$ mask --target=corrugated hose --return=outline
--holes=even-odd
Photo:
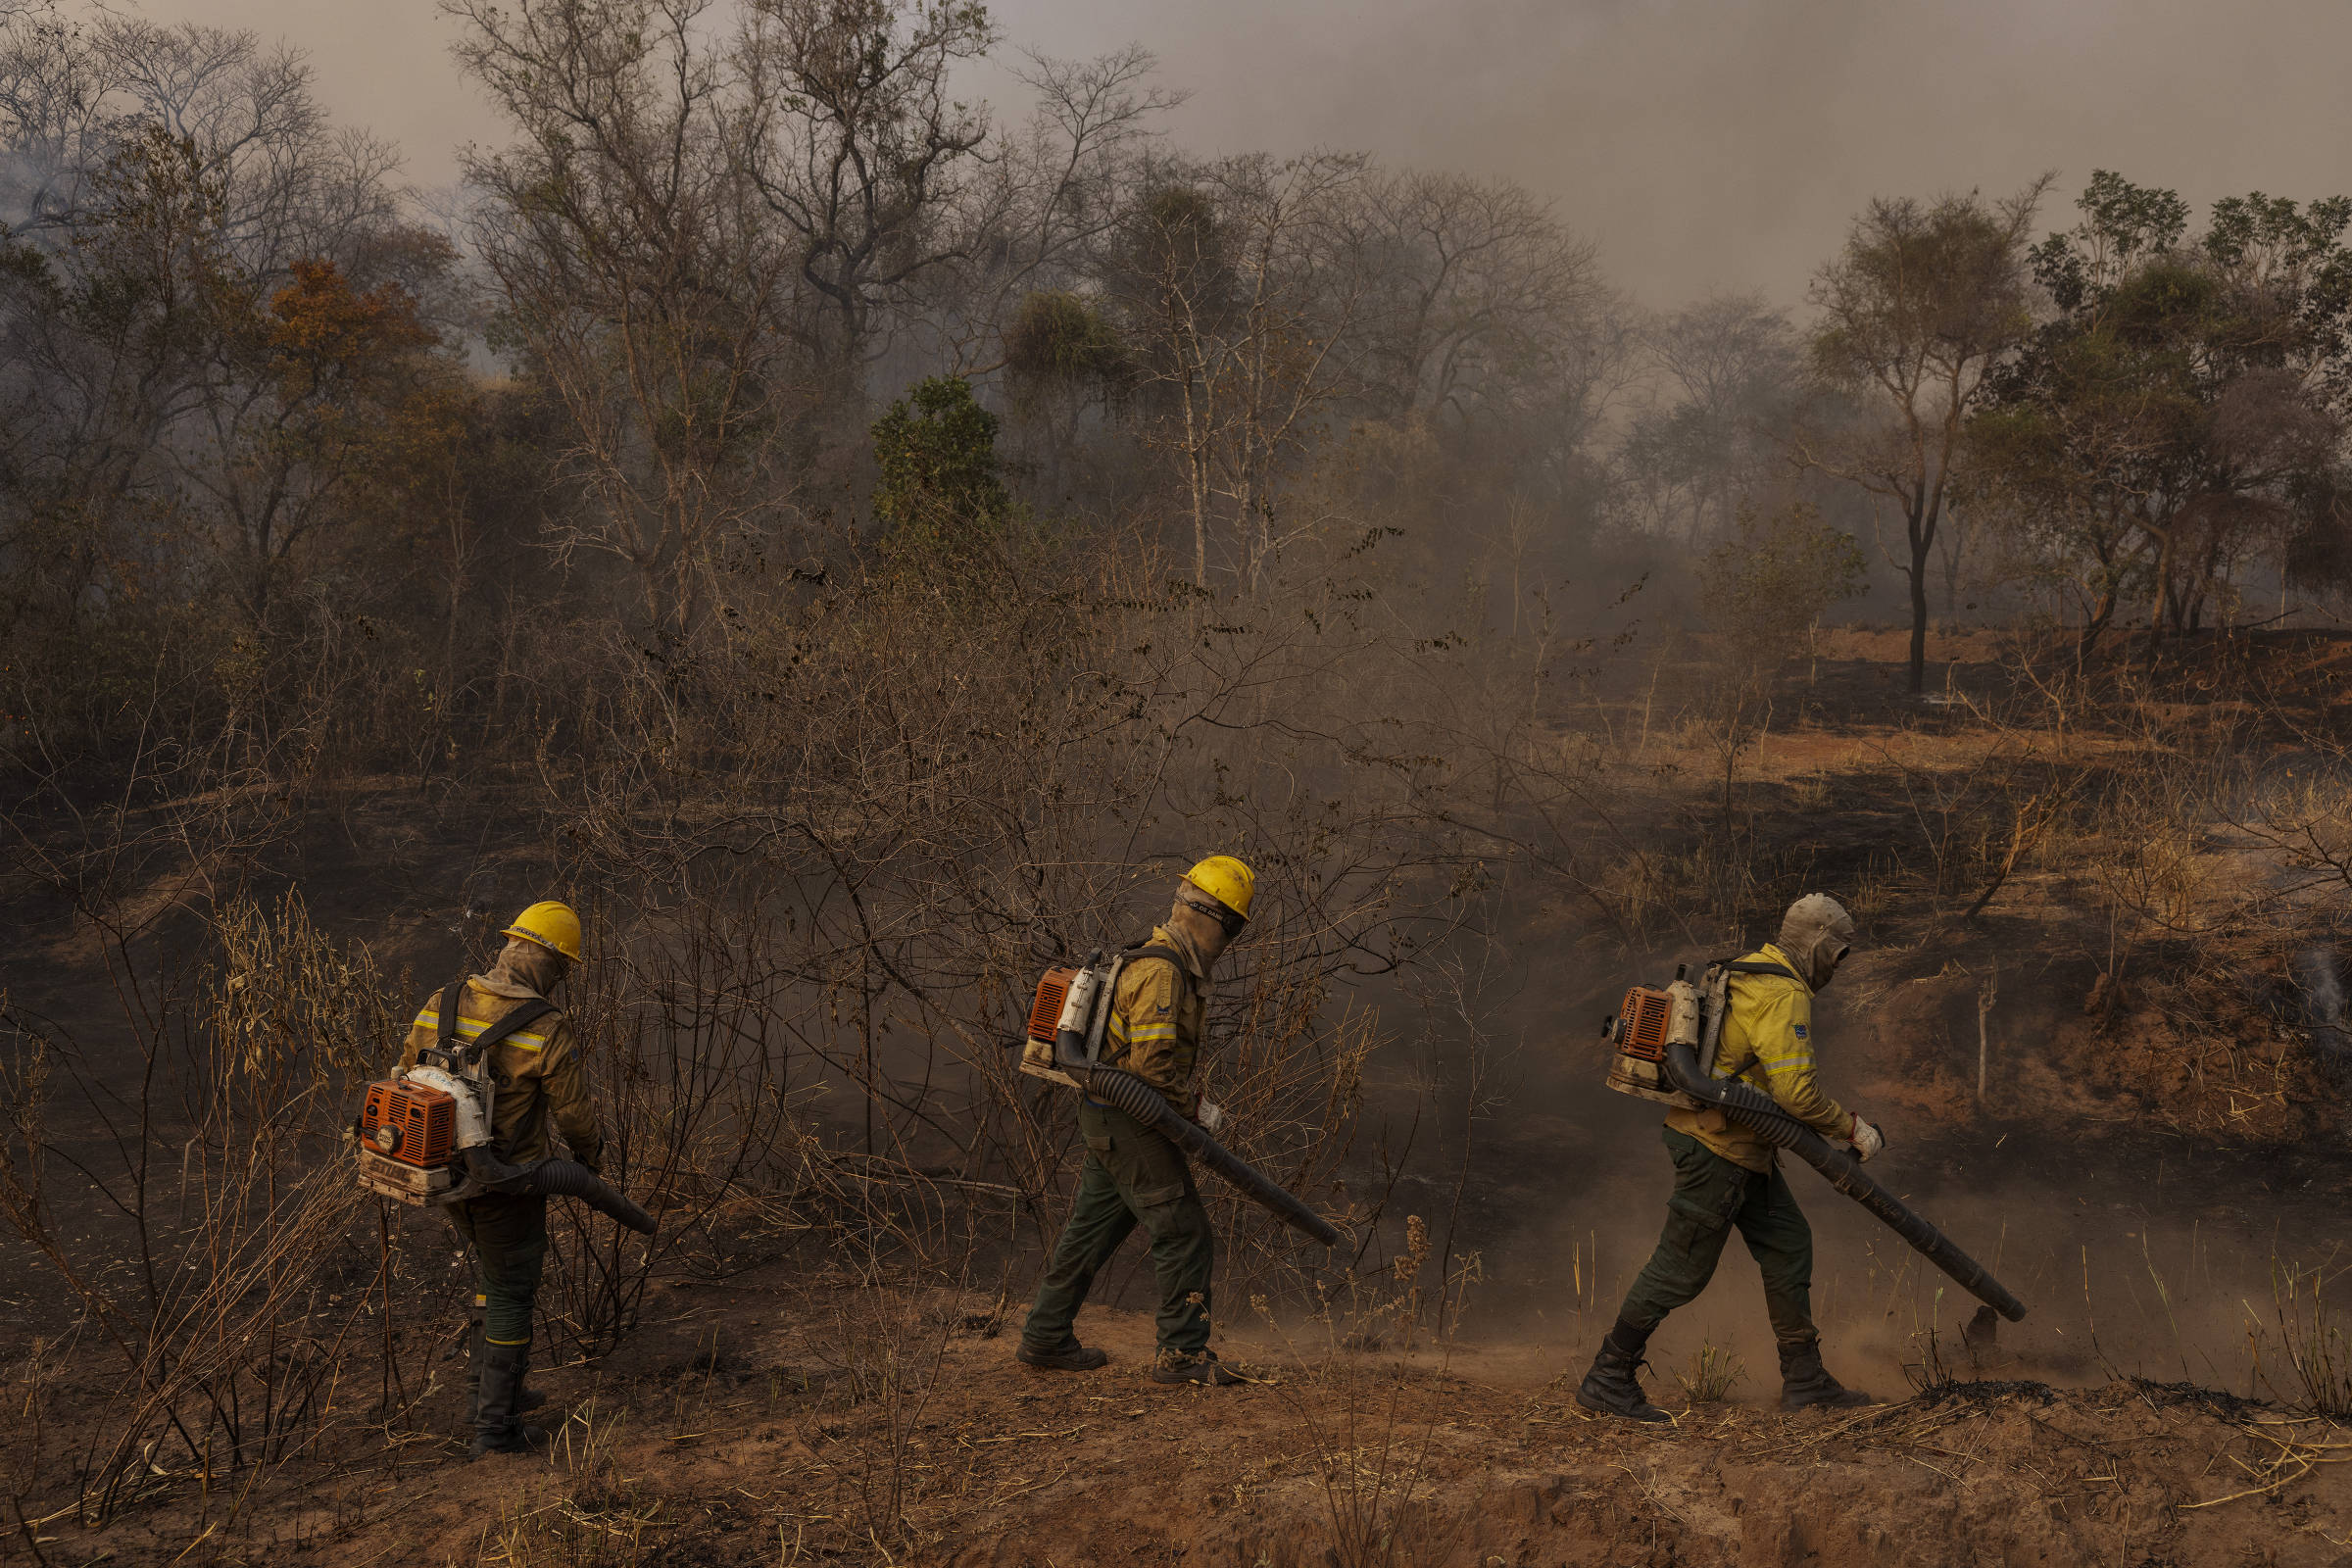
[[[2010,1321],[2022,1320],[2028,1308],[1981,1264],[1861,1170],[1857,1156],[1833,1145],[1764,1094],[1738,1080],[1717,1080],[1702,1073],[1690,1045],[1672,1045],[1667,1048],[1666,1064],[1679,1089],[1723,1111],[1732,1121],[1793,1152],[1820,1171],[1832,1186],[1866,1208],[1956,1282]]]
[[[1123,1069],[1097,1065],[1081,1068],[1088,1092],[1165,1135],[1267,1210],[1325,1247],[1339,1245],[1341,1232],[1296,1197],[1227,1150],[1199,1125],[1176,1112],[1157,1092],[1140,1078]]]
[[[1301,1200],[1235,1155],[1196,1123],[1176,1112],[1152,1086],[1128,1071],[1088,1061],[1082,1042],[1072,1031],[1056,1035],[1054,1051],[1055,1065],[1073,1077],[1087,1093],[1162,1133],[1254,1201],[1321,1245],[1332,1248],[1342,1241],[1341,1233]]]
[[[477,1147],[462,1152],[471,1177],[485,1188],[512,1195],[573,1196],[632,1230],[649,1235],[658,1230],[656,1220],[631,1200],[577,1161],[549,1159],[518,1167],[504,1163],[488,1147]]]

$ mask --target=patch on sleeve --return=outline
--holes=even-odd
[[[1800,1022],[1792,1025],[1794,1035],[1800,1040],[1808,1038],[1808,1025]]]

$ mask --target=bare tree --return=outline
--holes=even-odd
[[[1986,395],[1987,375],[2033,329],[2026,251],[2036,210],[2052,176],[2042,176],[2012,197],[1989,203],[1974,192],[1926,204],[1907,198],[1874,200],[1852,226],[1843,251],[1816,276],[1812,297],[1822,316],[1813,343],[1815,367],[1828,382],[1859,399],[1867,412],[1856,426],[1808,430],[1799,439],[1800,459],[1891,503],[1903,519],[1906,553],[1895,562],[1906,574],[1912,609],[1909,683],[1913,692],[1924,690],[1929,576],[1939,523],[1967,417]]]
[[[1124,217],[1123,195],[1135,183],[1157,134],[1152,122],[1189,95],[1149,83],[1157,60],[1138,45],[1087,60],[1063,60],[1031,53],[1014,74],[1037,93],[1037,108],[1024,126],[994,140],[983,172],[965,183],[955,209],[943,221],[958,230],[951,252],[924,275],[912,307],[939,356],[967,377],[1005,369],[1023,357],[1022,332],[1074,304],[1093,312],[1102,245]],[[1033,357],[1018,374],[1039,370]]]
[[[353,129],[335,127],[315,93],[313,72],[301,53],[285,45],[264,45],[256,34],[189,24],[168,26],[99,12],[82,22],[42,8],[0,17],[0,146],[6,149],[7,203],[0,224],[20,235],[63,234],[85,218],[98,172],[129,141],[156,131],[190,147],[204,176],[220,187],[220,234],[247,268],[279,277],[295,259],[342,255],[342,247],[398,216],[390,179],[400,161],[391,146]]]
[[[1664,524],[1668,514],[1688,504],[1682,533],[1690,542],[1728,535],[1742,508],[1756,503],[1758,490],[1786,464],[1784,441],[1801,397],[1802,361],[1798,341],[1785,312],[1772,308],[1759,295],[1718,296],[1649,321],[1641,335],[1646,359],[1661,376],[1664,395],[1637,411],[1627,430],[1622,457]]]
[[[1505,406],[1519,389],[1558,378],[1592,342],[1593,321],[1614,303],[1597,270],[1592,244],[1569,232],[1543,202],[1520,186],[1448,173],[1402,173],[1367,178],[1360,193],[1358,265],[1367,273],[1365,370],[1371,407],[1388,417],[1409,415],[1466,419]]]
[[[962,181],[991,137],[987,113],[951,98],[947,78],[956,65],[985,53],[997,37],[986,9],[972,0],[752,0],[733,67],[741,73],[744,122],[739,145],[759,198],[794,238],[809,310],[801,318],[808,350],[819,375],[834,394],[859,394],[858,380],[883,325],[883,313],[929,270],[966,255],[970,231],[947,220],[962,193]]]
[[[645,625],[673,640],[694,635],[716,605],[730,553],[753,544],[782,494],[763,459],[808,404],[789,333],[805,258],[778,240],[761,186],[745,176],[762,128],[743,97],[741,75],[704,38],[706,0],[531,0],[514,8],[455,0],[446,9],[466,27],[457,52],[521,135],[512,148],[468,158],[467,172],[486,198],[475,241],[530,362],[564,405],[572,434],[569,468],[593,504],[557,523],[558,546],[617,556],[635,575]]]
[[[1256,154],[1193,168],[1170,168],[1130,213],[1114,276],[1152,410],[1146,416],[1146,440],[1177,461],[1193,535],[1195,583],[1209,581],[1212,530],[1230,535],[1235,576],[1247,583],[1301,525],[1283,512],[1284,482],[1324,416],[1361,389],[1352,337],[1368,282],[1349,225],[1349,199],[1367,165],[1358,155],[1316,154],[1282,162]]]

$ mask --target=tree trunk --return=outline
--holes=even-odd
[[[2154,573],[2155,579],[2149,613],[2147,662],[2151,668],[2156,664],[2162,648],[2166,616],[2172,609],[2173,593],[2172,579],[2175,567],[2175,531],[2169,529],[2159,535],[2160,545]]]
[[[1909,691],[1916,696],[1924,691],[1927,633],[1929,622],[1928,579],[1935,534],[1934,519],[1928,516],[1924,500],[1914,506],[1909,519],[1908,534],[1912,558],[1907,572],[1911,600],[1912,621],[1909,654]]]
[[[2077,655],[2078,670],[2085,663],[2113,615],[2117,600],[2116,588],[2111,581],[2104,589],[2094,609],[2086,617],[2079,638]]]
[[[1206,509],[1205,495],[1207,483],[1199,471],[1202,462],[1196,456],[1194,473],[1192,477],[1192,507],[1196,553],[1196,585],[1204,589],[1206,581],[1205,564]]]

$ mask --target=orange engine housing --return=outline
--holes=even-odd
[[[413,1166],[430,1168],[446,1164],[453,1157],[457,1103],[450,1093],[405,1080],[384,1080],[368,1084],[360,1124],[360,1137],[388,1157]]]
[[[1672,1009],[1671,998],[1663,990],[1634,985],[1626,994],[1621,1004],[1618,1018],[1617,1050],[1622,1054],[1652,1062],[1662,1062]]]
[[[1048,970],[1039,983],[1028,1023],[1027,1036],[1031,1040],[1050,1047],[1054,1042],[1057,1024],[1069,991],[1079,972],[1075,968],[1059,967]]]

